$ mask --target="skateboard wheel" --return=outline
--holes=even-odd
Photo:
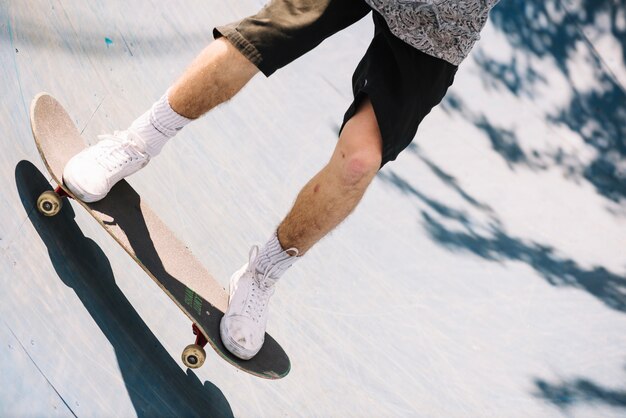
[[[42,193],[39,197],[37,201],[37,208],[39,212],[46,216],[54,216],[59,213],[62,207],[62,200],[58,194],[49,190]]]
[[[205,361],[206,357],[206,353],[204,349],[200,346],[196,344],[189,344],[183,351],[182,356],[182,360],[185,365],[190,368],[198,368],[202,366]]]

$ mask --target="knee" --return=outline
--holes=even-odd
[[[341,176],[341,181],[344,186],[350,187],[367,186],[379,170],[381,164],[382,158],[381,152],[377,149],[362,149],[355,152],[342,155]]]

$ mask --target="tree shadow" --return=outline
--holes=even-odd
[[[539,87],[547,87],[546,66],[536,67],[537,59],[548,60],[570,86],[570,101],[559,108],[544,115],[546,126],[565,127],[579,134],[586,144],[596,152],[591,162],[583,162],[573,154],[561,150],[525,152],[514,128],[500,126],[478,111],[469,111],[458,96],[448,95],[443,104],[443,109],[450,113],[459,113],[485,133],[493,148],[507,163],[511,169],[522,166],[540,170],[556,166],[561,167],[568,178],[577,181],[584,179],[594,186],[599,194],[614,202],[626,202],[626,166],[623,162],[626,157],[626,91],[585,33],[585,29],[591,28],[611,36],[626,55],[626,30],[620,20],[625,6],[624,1],[598,0],[583,0],[578,8],[568,7],[560,0],[510,0],[500,2],[491,12],[490,21],[511,45],[512,57],[505,61],[490,57],[485,49],[476,50],[471,59],[480,67],[481,82],[489,89],[504,89],[518,97],[540,100]],[[576,87],[575,79],[581,67],[593,77],[593,87],[585,86],[585,90]]]
[[[590,182],[602,196],[615,202],[619,202],[626,198],[626,165],[624,161],[626,157],[626,93],[616,88],[612,88],[606,91],[578,94],[572,101],[568,109],[564,109],[558,114],[550,117],[550,121],[557,124],[561,122],[574,131],[581,134],[585,142],[594,148],[597,152],[596,156],[583,170],[583,177]],[[605,78],[606,83],[610,82],[609,78]]]
[[[421,191],[390,169],[379,172],[377,178],[406,195],[417,200],[427,208],[420,211],[422,225],[433,241],[452,251],[470,253],[487,260],[500,262],[511,261],[518,261],[529,265],[549,283],[554,286],[568,286],[587,291],[612,309],[626,313],[626,277],[612,272],[601,266],[586,269],[572,259],[560,255],[554,247],[510,235],[497,215],[489,206],[479,201],[463,190],[452,176],[421,155],[418,148],[414,146],[412,150],[438,178],[466,202],[470,204],[472,210],[479,213],[485,220],[478,220],[470,211],[455,208],[431,197]]]
[[[578,264],[575,260],[559,255],[556,249],[550,246],[532,241],[528,241],[509,235],[499,223],[492,223],[479,231],[470,224],[466,224],[457,230],[448,229],[440,222],[426,212],[421,211],[423,224],[430,237],[439,244],[451,250],[468,252],[488,260],[501,262],[510,261],[520,261],[531,267],[549,283],[554,286],[563,287],[574,287],[585,291],[597,298],[610,308],[626,314],[626,277],[612,272],[601,266],[597,266],[587,269]]]
[[[483,113],[468,106],[460,96],[450,91],[441,105],[441,109],[448,114],[457,114],[462,115],[463,119],[471,123],[484,134],[489,141],[493,151],[500,155],[510,169],[514,170],[519,167],[524,167],[534,171],[538,171],[547,169],[557,161],[557,157],[549,154],[541,154],[536,151],[528,151],[523,148],[520,140],[514,128],[503,126],[492,121]],[[569,172],[582,172],[581,163],[577,168],[570,167]],[[565,161],[562,155],[558,161]]]
[[[407,150],[416,156],[422,163],[426,165],[437,178],[448,187],[454,191],[463,200],[475,208],[489,213],[493,213],[493,209],[485,203],[479,201],[475,198],[467,193],[458,183],[455,177],[447,173],[438,166],[422,153],[420,147],[415,143],[410,143]],[[401,182],[401,179],[391,171],[390,175],[395,177],[397,182]],[[408,184],[404,187],[411,187]],[[413,193],[417,192],[414,188]]]
[[[450,251],[468,253],[493,262],[521,262],[531,267],[552,286],[576,288],[582,290],[595,297],[606,306],[618,312],[626,313],[626,276],[614,273],[601,266],[585,268],[574,260],[560,254],[554,247],[530,240],[526,240],[509,234],[495,212],[487,205],[468,194],[460,187],[455,178],[421,155],[417,146],[412,146],[411,150],[448,187],[469,204],[469,210],[458,209],[438,200],[434,199],[388,168],[380,172],[377,178],[418,203],[421,224],[432,240]],[[626,407],[626,392],[604,388],[589,379],[582,378],[556,384],[535,378],[536,396],[545,399],[561,408],[567,408],[583,402],[622,408]],[[478,213],[483,220],[479,220],[473,213]]]
[[[29,161],[20,161],[15,168],[15,179],[18,192],[26,213],[48,250],[49,256],[58,276],[64,284],[73,289],[102,332],[108,339],[116,354],[120,371],[132,403],[138,416],[209,416],[232,417],[233,413],[228,402],[219,388],[209,382],[202,383],[191,370],[183,371],[144,322],[116,284],[108,258],[94,241],[84,236],[75,221],[72,207],[67,201],[58,216],[46,218],[35,209],[37,196],[45,190],[50,190],[50,185],[42,173]]]
[[[535,396],[548,402],[563,410],[566,410],[580,403],[597,404],[620,408],[626,408],[626,390],[612,389],[603,387],[586,378],[579,378],[555,383],[551,383],[542,379],[535,379],[534,383],[536,388]]]
[[[444,112],[466,120],[483,133],[493,149],[512,170],[527,169],[538,172],[556,167],[561,169],[566,179],[579,183],[587,180],[601,196],[620,206],[612,213],[619,216],[626,204],[626,94],[623,86],[585,34],[584,29],[597,24],[601,15],[608,16],[605,27],[598,28],[616,39],[626,59],[626,29],[623,24],[624,0],[582,0],[575,10],[571,10],[560,0],[507,0],[499,3],[491,12],[491,22],[499,33],[506,38],[511,48],[510,56],[505,59],[498,58],[486,48],[478,48],[470,58],[478,65],[480,81],[487,90],[506,92],[527,102],[544,100],[552,76],[562,77],[571,86],[564,96],[568,100],[554,110],[544,111],[541,121],[550,133],[565,128],[577,133],[591,150],[592,160],[584,160],[564,147],[547,150],[530,150],[517,128],[491,119],[473,103],[465,103],[460,95],[449,92],[441,105]],[[561,253],[553,246],[516,236],[507,231],[499,216],[486,205],[466,194],[455,179],[422,156],[417,145],[408,149],[426,165],[441,182],[465,202],[460,208],[435,199],[389,168],[379,172],[378,179],[411,198],[418,208],[420,223],[434,242],[451,251],[469,254],[494,262],[520,262],[529,266],[552,286],[576,288],[586,292],[614,311],[626,313],[626,275],[611,271],[602,266],[584,266]],[[555,383],[535,378],[536,395],[564,408],[580,403],[594,403],[620,408],[626,407],[626,391],[603,387],[586,377]],[[578,89],[581,65],[588,85]]]

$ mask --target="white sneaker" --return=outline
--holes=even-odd
[[[288,259],[281,261],[265,272],[257,272],[256,263],[259,248],[253,245],[249,256],[249,262],[233,275],[230,280],[230,291],[229,306],[220,324],[220,335],[225,346],[232,354],[247,361],[259,352],[264,342],[266,326],[268,315],[268,301],[275,291],[275,285],[278,280],[272,277],[273,273],[294,262]]]
[[[64,183],[76,197],[85,202],[93,202],[103,199],[114,185],[122,179],[136,172],[147,164],[150,158],[141,145],[143,142],[139,136],[131,131],[117,131],[112,135],[103,135],[99,137],[101,141],[75,155],[67,164],[64,169],[63,178]]]

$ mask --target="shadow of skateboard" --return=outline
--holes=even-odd
[[[62,182],[63,168],[69,159],[86,147],[76,127],[62,105],[49,94],[40,93],[33,99],[30,110],[32,132],[40,155],[47,169],[58,186],[55,191],[45,191],[38,197],[37,206],[39,211],[48,216],[54,216],[59,210],[65,197],[72,198],[88,211],[172,300],[193,323],[192,329],[196,337],[195,343],[187,346],[182,355],[183,363],[188,367],[199,368],[207,357],[203,347],[208,343],[222,358],[241,370],[256,376],[269,379],[281,379],[290,372],[290,361],[286,353],[272,337],[266,334],[264,345],[258,354],[250,360],[241,360],[226,350],[220,338],[219,323],[228,304],[228,294],[215,278],[209,273],[190,251],[156,215],[125,180],[118,182],[103,200],[93,203],[85,203],[75,198]]]

